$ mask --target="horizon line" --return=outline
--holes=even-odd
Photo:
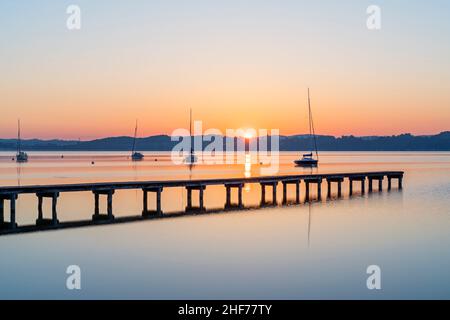
[[[416,137],[421,137],[436,136],[445,133],[450,133],[450,129],[430,134],[415,134],[408,132],[401,133],[397,134],[383,135],[364,135],[346,134],[342,135],[324,134],[316,134],[316,136],[329,137],[339,138],[348,137],[364,138],[369,137],[395,137],[404,135],[408,135]],[[123,135],[117,135],[115,136],[105,136],[96,138],[86,139],[62,138],[41,138],[37,137],[31,138],[21,138],[22,141],[38,140],[43,141],[58,141],[77,142],[75,141],[83,142],[87,142],[106,139],[113,138],[129,138],[133,139],[133,136]],[[273,135],[267,134],[271,137],[274,136],[284,137],[307,136],[311,135],[308,133],[297,133],[293,134],[282,135],[284,134]],[[160,133],[147,136],[137,137],[135,139],[145,139],[154,137],[163,136],[171,137],[172,135],[164,133]],[[17,137],[11,138],[4,138],[0,137],[0,140],[11,140],[16,141],[19,139]],[[210,134],[200,136],[214,136],[231,137],[233,136]],[[261,135],[250,138],[253,139],[260,137],[265,137]],[[243,136],[238,136],[238,138],[246,138]],[[199,136],[201,135],[193,135],[193,137]],[[189,135],[180,135],[184,137]]]

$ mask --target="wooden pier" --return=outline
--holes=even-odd
[[[0,235],[6,234],[37,231],[94,225],[136,221],[152,218],[163,218],[162,195],[164,189],[180,187],[187,190],[187,205],[183,213],[169,214],[173,216],[205,212],[204,197],[207,187],[221,185],[225,187],[226,202],[223,210],[238,209],[245,209],[243,201],[242,190],[245,184],[259,184],[261,188],[261,206],[278,205],[277,198],[277,187],[280,182],[283,187],[283,205],[288,204],[288,185],[295,185],[295,203],[300,205],[300,193],[302,181],[305,186],[305,201],[310,201],[310,185],[317,186],[317,198],[321,200],[322,192],[322,182],[327,181],[327,197],[331,197],[332,183],[337,184],[337,196],[342,197],[342,184],[346,179],[349,183],[349,195],[353,194],[353,182],[359,182],[361,194],[365,193],[365,185],[367,179],[369,192],[373,192],[373,180],[378,181],[378,190],[382,192],[383,180],[387,178],[389,191],[392,187],[392,180],[397,180],[399,189],[402,189],[403,171],[384,171],[382,172],[368,172],[298,175],[261,177],[216,179],[181,180],[128,182],[67,184],[55,185],[23,186],[0,187]],[[94,196],[95,202],[93,215],[91,220],[60,222],[57,216],[57,205],[60,194],[67,192],[91,192]],[[113,197],[116,190],[125,190],[127,189],[140,189],[143,193],[143,206],[142,215],[116,218],[113,213]],[[19,226],[16,222],[16,202],[22,194],[35,194],[37,198],[37,218],[35,224]],[[52,203],[51,217],[45,219],[42,205],[45,198],[51,199]],[[148,192],[156,193],[156,210],[148,211]],[[106,196],[107,213],[100,213],[99,204],[102,196]],[[10,204],[9,221],[5,219],[4,205],[7,200]],[[199,207],[193,207],[192,198],[194,190],[199,198]],[[270,203],[266,203],[266,188],[271,188],[272,193]],[[237,190],[237,204],[231,204],[232,190]]]

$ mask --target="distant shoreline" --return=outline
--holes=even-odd
[[[404,134],[393,136],[370,136],[362,137],[348,136],[338,137],[323,135],[317,135],[317,145],[319,151],[450,151],[450,132],[446,131],[435,135],[420,136],[416,136],[409,134]],[[30,139],[21,141],[21,148],[25,151],[130,151],[132,146],[133,141],[133,137],[109,137],[88,141],[62,140],[50,140]],[[144,138],[139,138],[136,140],[137,150],[142,151],[171,151],[178,141],[171,141],[170,136],[164,135],[157,135]],[[280,151],[299,151],[311,149],[311,142],[308,135],[292,135],[290,136],[280,136],[279,141]],[[15,151],[17,148],[17,139],[0,139],[0,151]],[[219,136],[215,138],[225,141],[224,137]],[[203,147],[207,146],[211,142],[204,142]]]

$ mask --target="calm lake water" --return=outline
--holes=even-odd
[[[117,299],[330,299],[450,298],[450,160],[450,153],[392,152],[324,152],[321,156],[321,166],[313,172],[346,172],[392,170],[405,170],[404,190],[385,191],[375,193],[348,197],[348,182],[344,183],[343,198],[317,201],[305,204],[206,215],[190,216],[123,224],[4,236],[0,236],[0,298]],[[30,153],[30,162],[19,165],[11,161],[12,153],[0,153],[0,186],[86,182],[176,179],[255,176],[260,174],[260,164],[212,165],[198,165],[190,170],[185,166],[172,165],[168,154],[146,153],[146,161],[131,163],[127,153],[65,153],[62,159],[60,153]],[[91,218],[93,210],[93,195],[86,192],[62,194],[58,201],[59,219],[65,221]],[[142,210],[142,192],[134,190],[116,192],[114,196],[114,215],[119,216],[139,214]],[[17,223],[32,224],[37,215],[37,199],[33,194],[19,197],[17,208]],[[167,214],[181,210],[186,206],[186,192],[183,188],[165,189],[162,197],[163,209]],[[205,194],[206,208],[222,208],[226,199],[224,187],[207,187]],[[70,265],[80,265],[82,276],[82,290],[66,290],[66,268]],[[366,268],[370,265],[380,265],[382,290],[368,290]],[[291,166],[296,154],[282,153],[279,174],[298,174],[312,171]],[[260,197],[259,185],[246,185],[244,192],[244,203],[250,206],[258,204]],[[44,208],[49,216],[49,205],[46,201]]]

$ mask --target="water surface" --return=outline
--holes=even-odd
[[[315,298],[335,299],[352,298],[384,299],[389,298],[450,298],[450,168],[450,153],[391,152],[328,152],[321,155],[321,164],[317,172],[346,172],[392,170],[406,171],[403,191],[395,190],[382,192],[348,197],[348,185],[344,184],[344,198],[327,199],[283,207],[166,219],[115,225],[5,236],[0,236],[0,298],[59,298],[68,299],[89,298],[186,299],[292,299]],[[30,162],[18,165],[11,160],[11,153],[0,153],[0,185],[21,185],[111,181],[150,180],[257,176],[260,172],[260,164],[246,164],[185,167],[172,165],[168,154],[147,153],[145,162],[131,163],[125,153],[65,153],[62,159],[60,153],[30,153]],[[93,209],[93,195],[86,192],[62,194],[58,204],[60,220],[90,219]],[[116,216],[138,214],[142,209],[142,193],[136,190],[116,191],[114,198],[114,212]],[[33,223],[37,215],[37,199],[33,194],[19,197],[17,219],[19,224]],[[186,191],[180,187],[163,191],[163,210],[169,214],[183,209],[186,204]],[[82,288],[79,292],[66,290],[66,267],[73,264],[79,265],[82,271]],[[382,272],[382,291],[369,291],[366,286],[366,267],[373,264],[380,265]],[[219,186],[206,188],[205,199],[206,208],[222,208],[225,201],[225,189]],[[311,171],[291,166],[296,154],[282,153],[279,174],[297,174]],[[244,193],[244,203],[250,206],[259,204],[260,190],[258,185],[246,185]],[[50,203],[45,203],[45,214],[49,215]]]

